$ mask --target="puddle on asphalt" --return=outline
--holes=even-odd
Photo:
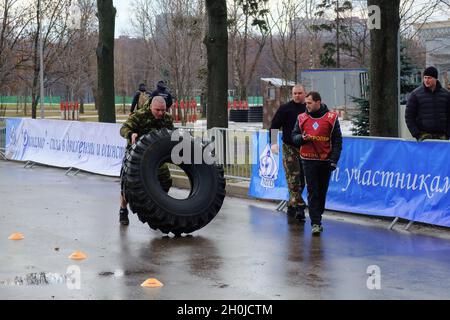
[[[74,282],[74,274],[63,274],[44,272],[37,272],[35,273],[29,273],[23,276],[15,276],[14,278],[6,279],[0,279],[0,286],[42,286],[60,284],[66,284]],[[150,274],[154,271],[148,270],[120,270],[120,269],[113,272],[109,271],[99,272],[98,275],[104,277],[118,277],[147,274]]]
[[[111,271],[105,271],[98,273],[99,276],[108,277],[113,277],[111,276],[118,277],[135,275],[150,274],[154,272],[155,271],[149,270],[120,270],[120,269],[113,272]]]
[[[65,284],[71,281],[73,276],[70,274],[65,274],[63,275],[55,273],[39,272],[41,273],[30,273],[23,276],[17,276],[13,278],[5,280],[0,280],[0,286],[37,286],[57,284]]]

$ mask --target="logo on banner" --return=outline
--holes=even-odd
[[[268,143],[260,156],[259,175],[261,179],[260,183],[262,187],[269,188],[274,188],[275,184],[275,180],[277,179],[278,173],[278,166],[276,160],[273,155],[270,148]]]
[[[24,130],[23,131],[23,144],[24,148],[26,148],[28,143],[28,133],[26,129]]]
[[[10,146],[15,146],[17,141],[16,129],[15,126],[12,126],[11,129],[9,139]]]

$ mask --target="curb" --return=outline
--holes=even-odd
[[[226,195],[241,198],[254,200],[255,199],[248,196],[249,181],[236,182],[232,182],[228,181],[226,183]],[[185,189],[189,189],[190,185],[187,176],[174,175],[172,172],[172,177],[173,185],[178,188]]]

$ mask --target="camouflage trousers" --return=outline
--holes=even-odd
[[[283,159],[283,166],[285,171],[286,179],[288,185],[289,197],[289,206],[305,206],[305,202],[302,197],[302,193],[305,187],[305,179],[300,157],[299,150],[295,147],[284,144],[282,145]]]
[[[423,141],[427,139],[448,140],[447,139],[449,138],[445,135],[447,134],[434,134],[423,132],[421,132],[417,140],[419,141]]]

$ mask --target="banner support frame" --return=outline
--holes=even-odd
[[[398,222],[399,218],[400,217],[395,217],[395,218],[388,227],[389,230],[392,230],[393,226]]]
[[[28,168],[33,168],[36,163],[30,160],[26,162],[24,166],[24,168],[30,167]]]
[[[287,202],[286,200],[282,200],[278,205],[276,209],[278,211],[283,211],[286,206],[287,206]]]
[[[407,225],[404,229],[404,230],[408,230],[412,225],[414,222],[413,220],[410,220]]]

